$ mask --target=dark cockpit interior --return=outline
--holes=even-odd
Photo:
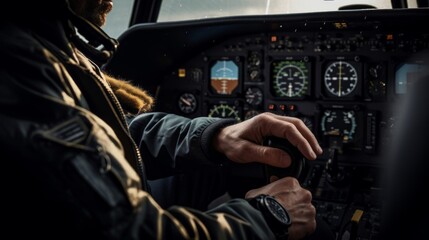
[[[429,50],[429,8],[416,9],[364,10],[348,10],[332,12],[261,16],[244,16],[174,22],[135,24],[119,37],[120,46],[112,59],[103,67],[106,72],[131,81],[149,91],[156,100],[155,111],[169,112],[191,118],[204,116],[236,119],[241,122],[263,112],[300,118],[315,135],[323,148],[324,154],[314,161],[306,161],[295,174],[303,186],[311,191],[318,217],[324,219],[340,239],[379,239],[382,200],[381,173],[384,167],[383,158],[392,140],[402,99],[407,95],[407,90],[423,73],[426,61],[419,53]],[[229,195],[242,197],[246,189],[265,183],[271,170],[278,176],[292,174],[256,164],[239,169],[232,165],[228,167],[231,181]]]

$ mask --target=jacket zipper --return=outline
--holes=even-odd
[[[107,87],[107,81],[99,76],[94,74],[90,71],[89,71],[92,75],[96,75],[94,76],[99,80],[99,84],[96,85],[101,85],[100,89],[105,92],[107,92],[109,97],[110,101],[114,103],[115,109],[111,109],[118,112],[120,117],[119,121],[121,126],[125,129],[122,129],[126,134],[128,137],[128,141],[132,144],[134,158],[136,162],[138,173],[142,181],[141,180],[142,187],[144,190],[149,191],[149,190],[145,173],[145,169],[144,167],[142,158],[137,146],[127,130],[126,129],[128,129],[128,127],[123,110],[119,102],[114,94],[111,90],[111,89]]]

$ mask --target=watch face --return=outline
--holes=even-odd
[[[277,202],[274,198],[270,197],[267,197],[266,199],[266,203],[269,210],[275,218],[276,218],[282,223],[286,225],[289,225],[291,222],[291,220],[287,212],[282,206],[281,204]]]

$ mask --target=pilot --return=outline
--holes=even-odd
[[[201,165],[217,167],[228,161],[239,163],[259,162],[286,168],[291,162],[289,155],[278,149],[261,146],[264,137],[275,136],[287,139],[309,159],[315,159],[322,151],[315,137],[300,120],[266,113],[240,123],[224,119],[198,118],[193,120],[164,113],[145,113],[136,118],[143,127],[139,145],[144,152],[144,159],[130,135],[123,111],[100,69],[80,51],[98,51],[84,45],[76,30],[90,41],[95,39],[108,46],[101,55],[108,57],[113,53],[115,42],[105,36],[101,30],[72,11],[67,0],[43,0],[23,3],[13,1],[3,7],[0,24],[1,57],[0,80],[0,123],[0,151],[4,170],[2,175],[3,217],[8,221],[4,229],[16,238],[28,237],[50,239],[236,239],[300,239],[312,234],[316,227],[314,207],[311,203],[311,193],[300,186],[296,179],[286,177],[248,192],[245,199],[234,199],[206,212],[175,205],[163,210],[152,197],[147,182],[147,177],[155,172],[192,168]],[[74,9],[78,12],[77,5],[94,12],[88,16],[98,17],[100,26],[111,8],[111,2],[98,0],[76,0]],[[172,169],[156,169],[160,161]]]

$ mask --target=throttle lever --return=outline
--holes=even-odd
[[[288,168],[283,168],[275,167],[265,164],[264,169],[265,167],[265,177],[267,182],[270,183],[270,177],[275,176],[281,178],[288,176],[293,177],[299,179],[304,168],[305,168],[307,159],[303,156],[301,152],[286,139],[275,137],[269,137],[264,140],[263,145],[275,148],[278,148],[286,152],[290,155],[291,159],[291,164]]]
[[[338,154],[339,150],[336,148],[331,147],[333,148],[329,148],[328,153],[329,153],[327,162],[326,163],[325,168],[327,175],[328,182],[335,185],[336,184],[341,184],[345,178],[345,176],[344,172],[340,169],[339,165]]]

